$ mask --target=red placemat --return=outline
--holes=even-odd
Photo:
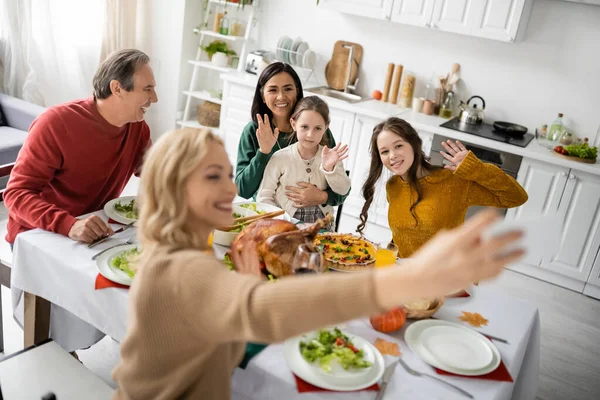
[[[113,224],[126,225],[122,223],[114,220],[111,218],[109,218],[108,221],[108,223]]]
[[[95,281],[95,290],[96,290],[113,287],[116,288],[120,288],[129,289],[129,286],[116,283],[106,278],[102,275],[98,274]]]
[[[434,367],[434,369],[438,374],[443,375],[457,376],[467,378],[479,379],[496,381],[509,382],[514,382],[514,381],[507,369],[502,359],[500,365],[493,371],[489,373],[484,375],[474,376],[467,376],[448,372]]]
[[[326,389],[321,388],[313,385],[303,380],[294,374],[293,374],[296,382],[298,393],[313,392],[334,392],[334,391]],[[355,392],[362,391],[379,391],[379,384],[375,384],[371,386],[364,389],[358,390]]]

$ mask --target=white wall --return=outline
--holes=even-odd
[[[179,97],[179,78],[181,67],[183,28],[186,0],[141,0],[139,4],[145,4],[140,8],[138,19],[144,21],[138,34],[139,40],[139,48],[147,53],[150,57],[156,82],[156,86],[159,102],[151,107],[146,116],[146,120],[150,126],[152,139],[155,140],[164,133],[175,128],[176,116]]]
[[[448,72],[453,62],[461,63],[463,81],[459,98],[466,100],[470,95],[479,94],[487,101],[486,121],[506,120],[525,125],[532,130],[544,123],[550,124],[559,112],[564,112],[568,124],[580,137],[588,136],[593,142],[600,125],[600,7],[559,1],[536,0],[524,40],[515,44],[504,43],[343,14],[318,8],[315,0],[261,0],[262,11],[259,21],[261,28],[259,40],[260,47],[275,47],[279,36],[302,37],[316,51],[323,56],[325,63],[330,59],[335,41],[344,40],[360,43],[364,48],[360,75],[359,93],[370,94],[375,89],[382,89],[388,62],[403,64],[405,69],[418,73],[418,92],[434,73]],[[321,66],[321,81],[325,83]]]

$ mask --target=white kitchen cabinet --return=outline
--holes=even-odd
[[[473,21],[471,34],[474,36],[491,39],[512,42],[516,41],[518,32],[523,30],[529,17],[533,1],[521,0],[482,0],[473,2]]]
[[[587,282],[584,288],[583,292],[584,294],[595,298],[600,300],[600,248],[596,255],[595,262]]]
[[[561,221],[559,228],[561,240],[559,253],[550,260],[543,260],[541,267],[548,270],[584,283],[587,281],[600,247],[600,177],[582,172],[571,170],[569,174],[563,195],[558,210]]]
[[[424,27],[430,26],[433,11],[436,0],[395,0],[393,6],[390,21],[406,24]]]
[[[371,18],[382,19],[389,19],[391,12],[394,0],[320,0],[319,7],[326,9],[329,9],[345,13],[357,15]]]
[[[237,158],[237,153],[239,142],[243,129],[247,123],[251,121],[251,106],[254,93],[254,88],[225,81],[223,89],[223,101],[221,109],[220,122],[220,133],[230,160],[235,169]]]
[[[335,108],[330,106],[330,123],[329,127],[335,139],[336,143],[342,143],[350,146],[355,114],[351,112]],[[349,170],[349,162],[351,162],[349,158],[348,158],[343,162],[346,169]]]
[[[528,201],[520,207],[508,209],[505,218],[515,220],[521,220],[556,212],[558,210],[569,172],[569,169],[530,159],[523,159],[518,173],[517,180],[529,195]],[[538,258],[527,256],[520,263],[538,267],[542,260]],[[557,227],[556,232],[548,232],[549,235],[560,235],[560,227]]]
[[[467,35],[471,34],[474,18],[473,11],[474,9],[472,0],[436,0],[433,12],[431,27],[439,30]]]
[[[348,163],[346,168],[350,170],[351,186],[351,190],[344,203],[343,213],[351,216],[355,218],[359,218],[364,203],[364,199],[362,195],[362,187],[368,175],[370,163],[370,156],[369,147],[373,129],[382,120],[361,115],[356,115],[353,126],[351,142],[349,145],[349,152]],[[377,211],[377,199],[375,198],[369,210],[369,221],[375,222]]]

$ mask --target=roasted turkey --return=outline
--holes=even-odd
[[[329,213],[325,218],[319,220],[309,227],[301,230],[295,225],[288,221],[275,219],[266,219],[257,221],[244,228],[241,233],[237,236],[232,245],[231,250],[239,253],[245,246],[254,246],[260,258],[268,272],[276,277],[280,277],[293,274],[292,264],[296,252],[299,245],[306,244],[310,246],[314,246],[314,240],[321,229],[325,227],[331,223],[332,217]]]

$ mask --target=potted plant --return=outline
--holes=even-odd
[[[220,66],[224,66],[228,64],[228,60],[230,56],[236,55],[235,51],[229,48],[226,42],[217,40],[211,42],[208,46],[201,46],[202,50],[205,51],[208,56],[209,60],[216,64]],[[213,55],[218,54],[216,53],[220,53],[217,59],[213,61]]]

